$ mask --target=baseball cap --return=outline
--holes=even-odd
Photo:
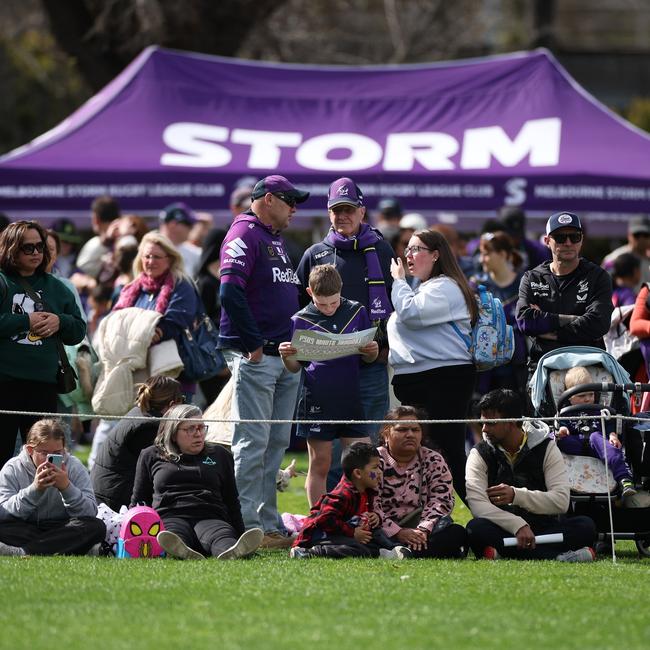
[[[392,198],[383,198],[378,202],[377,207],[377,211],[387,216],[396,216],[401,217],[402,211],[400,204],[396,199]]]
[[[421,230],[426,230],[428,226],[427,222],[423,215],[416,213],[406,213],[401,219],[398,226],[402,229],[411,229],[416,231]]]
[[[650,219],[645,216],[638,216],[631,218],[628,224],[628,232],[633,235],[635,234],[646,233],[650,234]]]
[[[343,177],[336,180],[331,184],[329,189],[327,207],[329,209],[338,205],[350,205],[357,207],[363,205],[363,195],[360,189],[351,178]]]
[[[72,244],[77,244],[81,242],[81,238],[75,225],[72,221],[66,218],[61,218],[54,221],[51,225],[51,230],[57,233],[61,241]]]
[[[251,197],[254,201],[264,196],[268,193],[282,193],[291,198],[295,199],[296,203],[304,203],[309,197],[311,193],[299,190],[285,177],[280,175],[270,175],[257,182],[252,190]]]
[[[184,224],[189,226],[193,226],[197,220],[191,208],[186,203],[172,203],[159,212],[159,219],[161,223],[168,223],[172,221]]]
[[[582,226],[579,217],[573,213],[565,212],[561,212],[552,215],[548,220],[546,226],[546,236],[557,230],[566,227],[571,227],[582,231]]]

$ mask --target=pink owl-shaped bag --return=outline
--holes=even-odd
[[[128,510],[121,525],[117,546],[116,558],[147,558],[160,557],[166,555],[156,539],[159,532],[165,529],[159,514],[152,508],[147,506],[137,506]]]

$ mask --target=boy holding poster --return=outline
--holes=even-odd
[[[309,468],[306,483],[308,502],[312,507],[326,491],[326,480],[331,462],[333,439],[340,438],[344,447],[355,441],[370,442],[360,425],[346,424],[329,425],[319,423],[323,420],[362,420],[363,416],[360,400],[360,358],[367,363],[373,362],[378,356],[378,344],[374,340],[358,349],[358,354],[320,361],[301,362],[293,358],[298,352],[291,342],[282,342],[278,349],[286,368],[292,372],[303,372],[303,386],[299,401],[298,418],[313,420],[313,424],[298,424],[297,435],[306,438],[309,452]],[[310,272],[307,292],[312,299],[311,303],[292,317],[292,331],[304,330],[334,334],[346,334],[369,329],[371,325],[366,309],[359,303],[341,297],[342,280],[336,268],[330,264],[315,266]]]

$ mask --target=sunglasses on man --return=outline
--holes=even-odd
[[[567,238],[573,245],[582,241],[583,235],[580,231],[575,233],[552,233],[550,236],[559,244],[563,244],[567,242]]]
[[[274,196],[278,198],[285,203],[291,208],[295,207],[297,202],[296,203],[296,199],[286,194],[281,192],[276,192],[278,193],[273,193]]]
[[[35,252],[40,254],[44,252],[44,245],[41,241],[37,243],[30,243],[22,244],[20,247],[21,252],[26,255],[31,255],[35,253]]]

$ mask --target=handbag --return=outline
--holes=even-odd
[[[185,328],[181,336],[177,341],[179,354],[184,366],[183,372],[186,378],[192,381],[203,381],[215,377],[225,366],[225,361],[221,352],[217,349],[218,339],[218,331],[211,319],[207,316],[199,293],[194,286],[199,306],[197,311],[198,317],[194,320],[192,328]]]
[[[62,341],[58,333],[54,337],[57,348],[58,358],[58,366],[56,376],[57,393],[62,394],[66,394],[71,392],[76,389],[78,377],[74,369],[70,364]],[[34,303],[41,303],[44,309],[48,310],[49,308],[43,299],[39,297],[28,283],[24,279],[20,278],[19,282],[27,295],[31,298]]]

